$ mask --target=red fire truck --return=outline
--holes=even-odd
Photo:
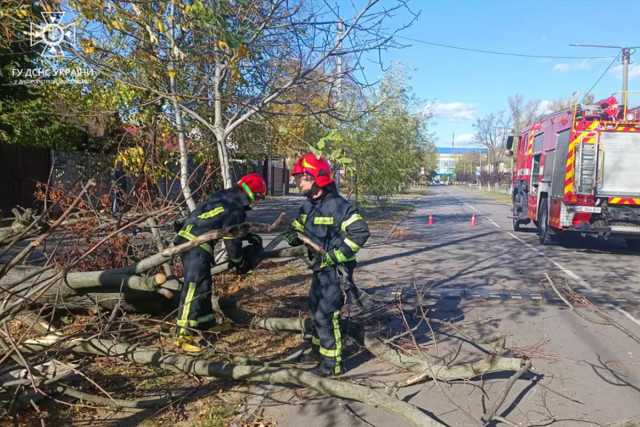
[[[512,183],[513,215],[513,227],[515,231],[532,221],[538,229],[540,244],[547,244],[552,234],[571,231],[584,235],[609,237],[614,236],[625,238],[629,249],[640,250],[640,116],[640,108],[627,110],[626,102],[619,103],[614,95],[590,105],[577,104],[567,109],[547,115],[525,128],[521,135],[508,137],[507,150],[515,149],[515,166]]]

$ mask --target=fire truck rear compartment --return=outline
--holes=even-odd
[[[600,148],[596,178],[596,196],[636,198],[640,197],[640,149],[640,133],[612,132],[601,132],[600,137]]]

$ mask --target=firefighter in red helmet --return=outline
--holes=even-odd
[[[174,344],[186,351],[198,352],[202,350],[196,341],[197,330],[206,331],[216,325],[211,299],[212,280],[210,271],[214,260],[213,248],[210,244],[206,243],[181,253],[184,271],[184,280],[181,295],[177,321],[178,338]],[[266,183],[261,175],[253,173],[243,176],[232,188],[216,191],[194,210],[185,221],[174,242],[177,245],[193,240],[199,235],[212,230],[224,228],[244,222],[246,218],[246,211],[265,197]],[[242,248],[242,239],[224,237],[223,241],[231,262],[235,266],[237,274],[245,274],[253,268],[258,255],[262,250],[262,241],[259,235],[251,234],[244,238],[251,244]]]
[[[308,360],[318,360],[318,364],[310,371],[316,375],[325,376],[342,374],[344,370],[342,363],[342,345],[340,325],[340,312],[345,300],[344,291],[351,301],[360,297],[353,281],[353,271],[356,264],[355,255],[367,240],[370,234],[367,225],[354,206],[339,195],[331,175],[331,168],[327,160],[312,154],[307,154],[298,160],[292,173],[301,192],[306,198],[290,228],[283,236],[291,245],[298,245],[302,243],[297,234],[301,233],[322,248],[325,253],[313,255],[313,268],[312,282],[308,298],[309,308],[314,327],[312,333],[312,351],[304,357]]]

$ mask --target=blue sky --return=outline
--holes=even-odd
[[[640,46],[640,0],[447,0],[411,0],[408,5],[416,12],[420,11],[419,19],[414,25],[400,34],[398,41],[411,46],[400,50],[389,50],[383,59],[387,62],[402,61],[415,68],[411,75],[410,84],[418,97],[426,101],[435,101],[434,119],[430,127],[438,139],[436,145],[450,147],[455,132],[455,147],[472,146],[473,124],[478,117],[508,109],[507,97],[520,93],[526,100],[551,101],[570,97],[577,89],[582,97],[602,75],[593,92],[598,100],[622,89],[622,71],[620,58],[604,73],[620,50],[569,46],[573,43],[622,46],[627,47]],[[490,54],[433,46],[419,41],[457,46],[462,48],[537,56],[574,58],[536,58]],[[633,63],[640,56],[639,52],[632,55],[629,73],[629,91],[640,90],[640,66]],[[399,13],[389,24],[396,25],[409,19],[409,13]],[[640,95],[630,96],[631,105],[640,105]]]

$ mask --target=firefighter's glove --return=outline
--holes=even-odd
[[[256,234],[251,233],[246,236],[246,239],[251,245],[255,247],[261,251],[263,248],[263,242],[261,237],[257,234]]]
[[[334,255],[333,257],[333,252],[327,252],[323,254],[322,259],[322,266],[324,267],[329,266],[333,266],[338,263],[337,262]]]
[[[291,246],[298,246],[302,244],[302,242],[298,237],[297,232],[294,228],[290,228],[283,232],[282,235],[283,239]]]

